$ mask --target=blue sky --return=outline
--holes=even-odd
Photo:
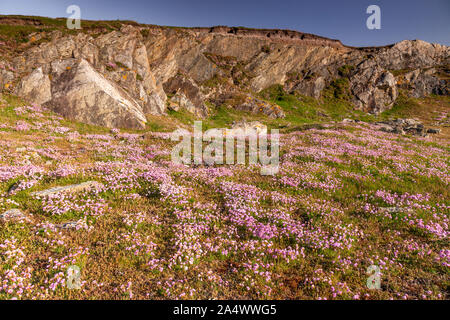
[[[66,7],[74,3],[81,8],[82,19],[101,20],[129,19],[144,23],[177,26],[208,26],[219,25],[290,29],[316,34],[341,40],[345,45],[361,46],[384,45],[407,39],[420,39],[425,41],[450,45],[450,0],[425,0],[421,1],[391,0],[308,0],[223,0],[219,1],[209,0],[108,0],[0,0],[0,14],[12,14],[35,15],[54,17],[66,17]],[[381,9],[381,30],[369,30],[366,26],[366,8],[372,4],[377,4]]]

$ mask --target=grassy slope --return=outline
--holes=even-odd
[[[409,98],[402,93],[392,108],[378,115],[371,115],[355,109],[349,100],[337,98],[330,92],[330,88],[326,89],[322,97],[317,100],[311,97],[306,96],[289,94],[283,91],[281,86],[275,85],[259,93],[260,97],[274,103],[278,104],[286,114],[286,118],[273,119],[263,115],[253,114],[246,112],[238,111],[226,106],[221,106],[212,109],[210,117],[203,119],[204,128],[218,128],[229,127],[236,121],[242,120],[251,121],[259,121],[265,124],[270,128],[278,128],[282,131],[292,131],[304,127],[337,121],[347,118],[369,122],[400,118],[416,118],[431,126],[435,123],[434,119],[441,112],[445,112],[450,106],[450,97],[440,96],[433,95],[423,99]],[[196,119],[193,115],[184,110],[176,111],[168,111],[168,117],[149,116],[148,129],[159,131],[173,131],[178,126],[191,126]],[[448,130],[444,128],[442,133],[446,134]]]
[[[336,125],[328,130],[311,130],[288,136],[289,142],[282,145],[281,154],[289,157],[290,163],[275,177],[261,176],[257,168],[233,166],[224,166],[232,175],[223,174],[220,166],[211,170],[171,167],[167,162],[172,143],[158,138],[130,139],[125,136],[113,138],[107,129],[67,121],[49,112],[39,115],[34,111],[19,112],[23,103],[15,97],[6,96],[6,106],[0,106],[1,139],[0,173],[13,174],[9,179],[0,174],[0,211],[17,206],[32,217],[33,223],[6,223],[0,227],[0,244],[9,245],[7,241],[14,241],[17,249],[12,257],[1,255],[0,272],[11,293],[0,291],[0,298],[98,298],[103,299],[160,298],[338,298],[447,298],[448,268],[442,264],[447,260],[438,257],[447,247],[446,242],[417,224],[420,218],[428,226],[441,225],[448,217],[449,195],[448,181],[449,147],[429,140],[383,134],[365,127]],[[266,245],[267,240],[258,238],[250,228],[230,220],[234,200],[244,201],[238,205],[243,210],[257,210],[256,221],[282,228],[290,218],[306,229],[303,237],[277,235],[268,241],[277,249],[292,250],[297,244],[304,252],[288,259],[282,254],[276,259]],[[30,196],[30,192],[89,180],[101,181],[107,187],[102,192],[77,195],[66,203],[58,197],[52,201],[37,200]],[[170,168],[169,174],[177,188],[188,188],[186,201],[181,201],[175,193],[170,193],[158,183],[138,178],[144,164],[144,172],[162,172],[160,168]],[[297,120],[292,125],[325,120],[296,109],[308,99],[283,96],[277,99],[291,118],[295,112],[303,112],[306,118]],[[85,283],[82,291],[67,290],[60,282],[69,264],[80,265]],[[371,264],[387,263],[382,279],[382,291],[372,291],[365,287],[366,267]],[[51,224],[76,220],[82,218],[92,230],[60,231],[52,229]],[[34,284],[35,288],[25,288],[22,296],[17,292],[22,285],[16,277],[6,277],[5,273],[20,261],[22,251],[25,258],[14,270],[19,275],[25,275],[30,266],[32,277],[23,281],[23,285]],[[220,108],[216,115],[206,121],[210,125],[225,125],[239,115]],[[401,206],[406,210],[413,208],[414,214],[395,213],[392,218],[380,212],[379,207]],[[334,237],[355,241],[349,248],[325,247]],[[8,197],[5,193],[18,181],[30,182],[31,186]],[[405,202],[391,203],[390,196],[376,196],[377,190],[409,198]],[[415,102],[440,104],[448,111],[448,99],[432,97]],[[257,195],[262,192],[295,200],[276,202],[270,197]],[[194,264],[178,262],[170,267],[170,259],[178,254]],[[196,257],[190,247],[199,244],[206,253]],[[186,121],[178,114],[171,114],[165,122]],[[399,105],[385,117],[399,115],[406,111]],[[19,121],[29,123],[28,130],[16,129]],[[282,182],[290,179],[301,182],[296,188]],[[42,168],[44,172],[30,175],[30,168]],[[219,246],[216,252],[203,246],[209,243]],[[151,259],[159,259],[154,270],[148,266]],[[323,113],[337,109],[321,105]],[[68,133],[60,133],[60,127],[70,128]],[[257,273],[249,267],[256,264],[260,266]],[[204,229],[189,229],[191,223]],[[221,190],[227,183],[231,184],[231,189]],[[65,259],[72,262],[53,263]],[[56,268],[46,272],[48,265]],[[68,135],[77,131],[81,136]]]

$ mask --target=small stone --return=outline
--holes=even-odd
[[[382,123],[380,130],[386,132],[391,133],[395,132],[396,129],[393,127],[389,125],[383,124]]]
[[[232,125],[232,129],[228,129],[227,131],[227,135],[240,135],[242,134],[246,136],[251,135],[258,135],[262,134],[263,135],[267,134],[267,126],[257,121],[250,122],[242,121],[238,121],[240,122],[236,122]]]
[[[75,221],[71,221],[73,222],[69,222],[61,224],[55,225],[56,228],[65,229],[77,229],[82,228],[82,226],[79,222]]]
[[[17,209],[10,209],[0,215],[0,220],[3,221],[18,221],[29,220],[28,218],[21,210]]]
[[[412,209],[408,209],[400,207],[382,207],[378,210],[382,213],[391,213],[389,214],[396,213],[401,213],[410,212],[414,211]]]
[[[441,130],[440,129],[428,128],[426,132],[430,134],[439,134]]]
[[[88,226],[85,220],[81,219],[77,221],[71,221],[59,224],[54,225],[55,228],[66,230],[77,230],[84,229],[88,230],[93,227],[90,227]]]
[[[180,106],[177,104],[171,103],[168,107],[168,109],[174,111],[178,111],[180,110]]]
[[[404,119],[404,122],[409,126],[414,126],[421,125],[421,122],[415,119],[407,118],[409,119]]]
[[[19,187],[21,183],[21,181],[19,181],[15,183],[8,189],[7,194],[9,196],[15,193],[15,192]]]
[[[43,197],[63,192],[73,193],[78,192],[89,190],[100,187],[101,185],[99,182],[95,181],[88,181],[83,183],[59,187],[55,187],[50,189],[45,190],[31,193],[31,196],[36,196]]]

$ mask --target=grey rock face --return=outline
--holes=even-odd
[[[52,109],[72,119],[96,125],[132,128],[144,128],[144,122],[141,115],[136,116],[137,113],[163,114],[166,107],[166,96],[162,88],[162,83],[157,83],[149,65],[146,48],[142,41],[139,29],[127,26],[120,31],[115,31],[102,35],[95,39],[86,34],[80,33],[74,36],[66,36],[57,31],[51,33],[52,40],[37,47],[33,47],[21,56],[14,59],[13,64],[20,73],[12,76],[12,80],[19,75],[30,74],[22,78],[16,90],[17,94],[32,103],[42,104],[52,100],[58,105]],[[119,101],[129,101],[123,103],[120,111],[117,107],[117,94],[109,95],[99,94],[98,86],[93,90],[87,90],[87,83],[77,78],[71,85],[71,94],[62,99],[65,93],[58,94],[62,87],[66,87],[68,83],[59,83],[61,74],[67,74],[67,68],[77,68],[73,65],[73,61],[86,61],[98,75],[106,79],[122,97]],[[84,111],[75,111],[72,107],[81,102],[89,107],[83,106],[84,110],[93,107],[96,114],[102,113],[102,117],[95,117],[95,114],[81,115]],[[107,103],[113,104],[112,116],[108,115],[108,110],[97,106]],[[0,82],[11,82],[11,77],[0,76]],[[73,92],[77,85],[81,86],[74,100]],[[86,92],[86,104],[79,98]],[[66,103],[69,110],[62,110],[61,103]],[[133,111],[134,115],[130,115],[130,109],[137,109],[141,112]],[[105,81],[100,81],[100,87],[104,85]]]
[[[322,90],[326,87],[325,77],[318,77],[310,80],[302,81],[296,85],[290,90],[295,91],[296,91],[302,94],[307,95],[313,97],[317,99],[320,98]]]
[[[179,74],[179,75],[173,77],[167,81],[164,85],[164,90],[169,94],[173,95],[170,101],[172,109],[177,110],[180,108],[183,108],[196,115],[200,117],[205,117],[208,113],[208,109],[204,103],[205,98],[202,93],[199,86],[191,79],[185,76]]]
[[[67,66],[65,70],[55,69],[55,73],[52,74],[52,99],[46,103],[46,106],[67,118],[90,124],[104,126],[112,128],[128,128],[141,129],[145,128],[146,119],[142,109],[127,93],[118,86],[105,78],[92,67],[86,60],[82,59],[81,61],[68,61],[67,63],[73,62],[72,66]]]
[[[41,67],[39,67],[33,71],[30,75],[22,79],[17,89],[16,94],[28,100],[38,104],[43,104],[51,99],[51,85],[49,77],[47,74],[44,74]]]
[[[167,98],[162,86],[162,82],[156,82],[156,78],[150,68],[146,46],[143,44],[139,30],[131,26],[125,26],[118,32],[112,32],[99,38],[96,44],[99,48],[99,59],[98,68],[104,71],[122,87],[127,89],[136,99],[142,106],[144,113],[159,114],[163,114],[166,106],[165,103]],[[108,70],[104,67],[109,64],[118,66]]]
[[[434,44],[419,40],[405,40],[395,44],[391,47],[385,49],[381,49],[377,54],[377,59],[381,67],[391,70],[408,69],[425,68],[448,63],[450,56],[450,47],[438,44]]]
[[[390,72],[384,70],[373,61],[367,61],[358,66],[358,72],[350,78],[351,90],[354,96],[354,101],[357,107],[361,110],[373,113],[379,113],[390,108],[393,104],[398,96],[398,92],[396,87],[395,78]]]
[[[449,90],[448,83],[444,80],[440,80],[435,74],[436,70],[433,68],[427,70],[419,69],[414,70],[407,73],[402,76],[397,77],[397,82],[400,88],[408,90],[411,96],[418,98],[423,97],[430,94],[445,95],[449,95]]]
[[[450,63],[450,47],[418,41],[405,41],[381,48],[349,48],[337,41],[304,34],[284,31],[264,33],[241,29],[214,28],[174,29],[155,26],[145,27],[146,36],[141,35],[142,27],[125,25],[119,30],[101,34],[95,38],[88,34],[65,35],[59,31],[50,32],[51,41],[32,48],[11,60],[16,72],[0,69],[0,85],[11,87],[19,79],[17,93],[31,102],[48,104],[52,101],[54,110],[72,119],[92,124],[114,127],[143,128],[145,124],[144,114],[165,114],[168,92],[173,99],[169,103],[172,109],[185,108],[202,118],[209,111],[206,102],[214,103],[221,93],[230,93],[235,96],[253,94],[276,84],[283,85],[286,90],[320,99],[324,89],[337,78],[341,76],[339,68],[345,65],[355,67],[350,74],[345,75],[350,81],[350,91],[356,108],[369,112],[378,113],[390,108],[398,95],[398,87],[409,90],[414,97],[420,97],[431,93],[448,95],[448,82],[442,80],[428,69],[432,67],[439,68]],[[205,84],[214,77],[224,79],[232,90],[219,90],[214,83],[212,87]],[[245,102],[235,106],[249,112],[259,112],[258,104]],[[263,107],[262,113],[275,117],[283,116],[282,111]],[[407,70],[413,72],[400,79],[393,77],[393,70]],[[86,61],[92,70],[87,72],[88,67],[83,66],[84,71],[72,61]],[[187,76],[181,79],[177,75],[181,73]],[[90,78],[80,79],[81,73]]]

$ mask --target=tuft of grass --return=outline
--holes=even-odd
[[[354,66],[352,65],[344,65],[338,68],[338,74],[342,77],[349,77],[354,69]]]
[[[329,96],[327,97],[333,97],[340,100],[350,100],[351,95],[350,92],[350,84],[348,78],[341,78],[333,80],[327,89],[325,89],[324,94]]]

